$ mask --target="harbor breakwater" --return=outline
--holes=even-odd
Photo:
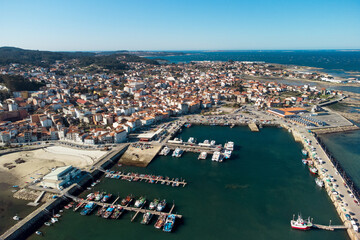
[[[313,143],[319,147],[323,150],[328,161],[331,163],[332,167],[338,171],[342,181],[350,188],[355,198],[359,201],[360,199],[359,190],[350,177],[346,173],[344,169],[342,168],[340,163],[333,157],[329,151],[327,151],[326,147],[316,133],[311,133],[314,139],[319,144]],[[332,192],[333,189],[327,184],[325,184],[325,188],[327,193],[335,208],[340,218],[343,222],[347,229],[348,236],[353,240],[359,240],[356,232],[354,231],[350,222],[346,217],[343,209],[344,209],[340,202],[337,198],[337,195],[334,195]],[[295,140],[301,143],[308,152],[310,152],[309,148],[305,141],[304,136],[295,129],[290,128],[284,124],[283,127],[290,129]],[[314,161],[314,166],[317,168],[319,173],[321,172],[322,166],[318,163],[314,157],[310,155],[310,158]],[[319,174],[319,177],[325,182],[324,177]],[[343,197],[345,193],[342,193]]]
[[[87,174],[77,183],[72,185],[63,191],[64,195],[60,196],[58,198],[51,200],[38,208],[5,232],[4,234],[0,236],[0,240],[20,240],[25,239],[32,234],[47,221],[56,213],[66,205],[70,200],[65,196],[66,194],[76,196],[85,190],[90,184],[103,175],[103,172],[95,168]],[[126,150],[128,146],[128,144],[118,152],[113,154],[108,154],[97,163],[98,167],[102,169],[106,169],[111,168]]]

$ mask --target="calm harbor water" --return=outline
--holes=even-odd
[[[17,222],[12,219],[17,213],[20,217],[24,217],[30,213],[34,210],[34,208],[27,206],[28,201],[16,199],[12,197],[13,193],[10,191],[14,189],[10,185],[2,183],[0,183],[0,234],[4,233],[5,231],[16,223]]]
[[[313,177],[301,161],[301,145],[295,142],[290,134],[286,130],[275,128],[264,128],[259,132],[255,133],[244,127],[237,127],[233,128],[214,126],[194,126],[183,131],[180,137],[186,140],[191,136],[200,141],[213,139],[222,144],[231,140],[235,142],[236,148],[231,159],[221,163],[211,162],[210,157],[206,160],[197,160],[198,154],[192,153],[186,153],[180,158],[174,158],[170,156],[157,157],[147,168],[125,167],[113,167],[125,171],[132,171],[142,173],[158,174],[171,177],[182,177],[189,182],[188,186],[175,188],[164,185],[139,182],[130,182],[106,178],[91,191],[103,190],[123,197],[131,193],[138,197],[144,195],[147,199],[160,198],[166,198],[170,204],[174,201],[176,205],[175,212],[184,215],[182,220],[177,219],[176,225],[173,233],[169,234],[153,228],[154,220],[148,225],[140,225],[141,215],[134,222],[130,222],[132,214],[127,212],[117,220],[102,219],[93,214],[89,216],[82,216],[77,212],[66,210],[59,223],[49,227],[42,227],[43,237],[33,235],[30,239],[68,240],[73,239],[113,239],[117,238],[136,239],[146,238],[153,239],[274,239],[314,239],[319,240],[348,239],[345,231],[334,231],[313,230],[306,232],[291,230],[289,222],[294,214],[301,212],[304,217],[310,216],[314,218],[314,223],[328,224],[331,219],[333,224],[341,223],[325,191],[316,186]]]

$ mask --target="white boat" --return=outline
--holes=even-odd
[[[206,140],[202,143],[197,144],[200,146],[204,146],[208,147],[211,146],[209,140]]]
[[[212,157],[212,161],[216,161],[217,163],[220,159],[221,153],[219,151],[215,151]]]
[[[207,152],[201,152],[198,158],[200,160],[205,160],[207,157]]]
[[[190,143],[190,144],[195,142],[195,139],[192,137],[190,137],[187,142]]]
[[[18,221],[20,220],[20,217],[17,215],[16,214],[13,218],[13,220]]]
[[[210,143],[211,146],[214,146],[216,143],[215,139],[214,141],[213,139]]]
[[[324,187],[324,183],[320,178],[316,178],[315,180],[316,184],[320,187]]]
[[[176,148],[173,153],[172,156],[175,157],[181,157],[183,153],[183,150],[179,148]]]
[[[225,159],[229,159],[231,157],[232,151],[230,150],[226,150],[225,149],[224,154]]]
[[[170,147],[169,149],[166,145],[162,150],[159,155],[163,155],[164,156],[168,155],[169,151],[170,153]]]
[[[58,222],[58,218],[53,217],[52,219],[51,217],[51,223],[55,223]]]
[[[227,150],[233,151],[234,149],[234,142],[230,142],[232,141],[225,143],[224,148]]]

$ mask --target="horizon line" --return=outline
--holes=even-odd
[[[215,50],[207,49],[194,49],[172,50],[155,50],[157,49],[149,50],[129,50],[125,49],[117,50],[54,50],[34,49],[30,49],[18,47],[10,46],[1,46],[0,48],[5,48],[7,47],[12,48],[16,48],[24,50],[42,51],[57,52],[109,52],[126,51],[133,52],[131,51],[138,52],[191,52],[226,52],[247,51],[360,51],[360,48],[328,48],[324,49],[318,48],[310,49],[312,48],[302,49],[226,49],[228,50],[220,49],[213,49]]]

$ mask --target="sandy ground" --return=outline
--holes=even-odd
[[[52,168],[62,166],[71,165],[79,168],[83,168],[93,164],[92,163],[107,152],[101,151],[93,151],[72,149],[60,146],[53,146],[47,148],[30,151],[25,151],[8,154],[0,156],[0,182],[9,183],[7,184],[23,186],[28,182],[38,178],[45,174],[47,174]]]
[[[155,146],[157,145],[151,145],[151,148],[145,148],[129,146],[129,147],[119,160],[119,164],[120,163],[127,165],[142,167],[146,167],[153,159],[157,154],[159,151],[161,147],[161,145]],[[137,145],[141,147],[142,144]]]

